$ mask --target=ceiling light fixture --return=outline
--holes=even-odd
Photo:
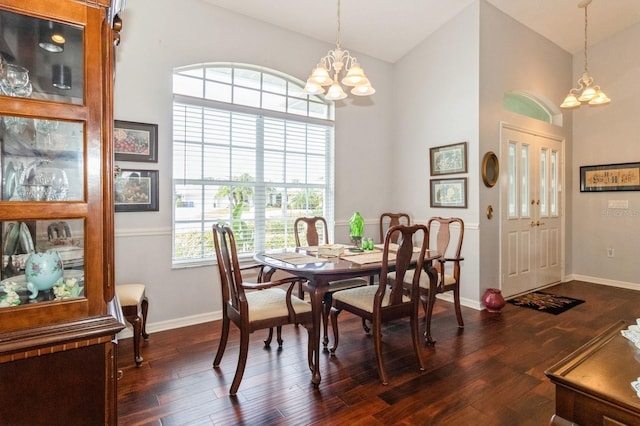
[[[304,90],[308,93],[313,94],[324,94],[325,90],[322,86],[329,86],[325,98],[331,100],[340,100],[347,97],[340,83],[346,86],[352,86],[351,93],[358,96],[366,96],[374,94],[375,90],[371,85],[363,70],[358,63],[355,57],[351,56],[348,50],[342,50],[340,44],[341,40],[340,33],[340,0],[337,1],[337,36],[336,49],[330,50],[326,56],[322,58],[307,80]],[[344,75],[341,80],[341,75]]]
[[[594,81],[588,71],[587,38],[587,32],[588,20],[587,9],[592,0],[582,0],[578,5],[579,8],[584,8],[584,14],[585,18],[584,25],[584,71],[582,76],[578,81],[578,87],[571,89],[561,105],[562,108],[575,108],[581,106],[585,101],[589,105],[599,105],[608,104],[611,100],[600,88],[598,85],[593,85]]]

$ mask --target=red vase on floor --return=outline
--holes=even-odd
[[[500,290],[495,288],[488,288],[485,292],[482,298],[482,302],[486,308],[490,312],[500,312],[506,303],[502,295]]]

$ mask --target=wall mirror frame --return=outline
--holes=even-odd
[[[490,151],[484,155],[482,162],[481,171],[482,175],[482,179],[486,187],[492,188],[497,183],[499,176],[499,161],[497,156],[494,152]]]

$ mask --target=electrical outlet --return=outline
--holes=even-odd
[[[614,257],[614,249],[610,247],[608,248],[607,249],[607,257],[611,257],[610,258]]]

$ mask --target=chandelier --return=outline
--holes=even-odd
[[[580,106],[584,103],[591,105],[601,105],[609,103],[612,100],[602,91],[598,85],[593,85],[594,81],[588,71],[587,40],[587,26],[588,24],[587,9],[592,0],[582,0],[578,5],[579,8],[584,8],[584,14],[585,18],[584,27],[584,71],[581,78],[578,81],[578,87],[571,89],[561,105],[561,108],[575,108]]]
[[[325,98],[331,100],[340,100],[348,97],[341,85],[352,87],[350,91],[353,95],[362,96],[373,95],[375,91],[355,57],[351,56],[348,50],[343,50],[340,45],[341,40],[340,35],[340,0],[337,1],[337,40],[335,50],[330,50],[326,56],[322,58],[312,72],[306,83],[304,90],[308,93],[313,94],[324,94],[325,90],[322,86],[329,86],[326,92]]]

